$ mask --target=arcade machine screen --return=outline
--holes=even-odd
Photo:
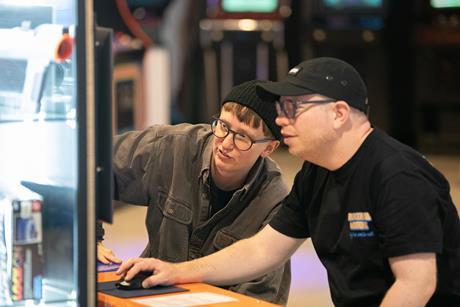
[[[460,0],[430,0],[430,4],[433,8],[440,9],[456,8],[460,8]]]
[[[231,13],[240,13],[244,12],[261,13],[268,13],[275,12],[277,9],[279,4],[277,0],[258,0],[254,1],[240,0],[222,0],[221,4],[223,11]]]
[[[323,2],[324,6],[334,9],[355,9],[376,8],[380,8],[383,4],[383,0],[324,0]]]

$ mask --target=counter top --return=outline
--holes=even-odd
[[[164,294],[131,298],[127,299],[113,296],[99,292],[98,295],[98,307],[120,307],[147,306],[136,301],[138,300],[143,299],[166,297],[172,297],[175,295],[209,293],[222,295],[236,299],[237,301],[221,303],[216,303],[200,305],[198,306],[220,306],[225,307],[229,306],[250,307],[273,307],[277,305],[260,300],[214,286],[202,283],[191,283],[178,285],[177,286],[190,290],[186,292]],[[103,273],[98,273],[98,281],[101,282],[117,280],[118,276],[113,272],[105,272]]]

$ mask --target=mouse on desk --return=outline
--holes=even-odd
[[[145,289],[142,287],[142,283],[144,280],[152,275],[152,272],[148,271],[142,271],[138,273],[130,280],[125,282],[124,278],[121,278],[115,285],[118,289],[125,290],[136,290]]]

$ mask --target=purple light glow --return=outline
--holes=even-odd
[[[292,279],[291,287],[293,290],[306,289],[329,288],[328,283],[326,270],[318,258],[309,240],[291,257]]]

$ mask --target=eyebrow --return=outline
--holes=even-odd
[[[253,136],[249,133],[245,131],[238,128],[237,129],[233,129],[231,125],[226,121],[220,118],[218,118],[218,119],[226,124],[229,128],[230,129],[234,130],[235,131],[240,134],[248,136],[251,140],[253,140],[257,139],[257,138]]]

